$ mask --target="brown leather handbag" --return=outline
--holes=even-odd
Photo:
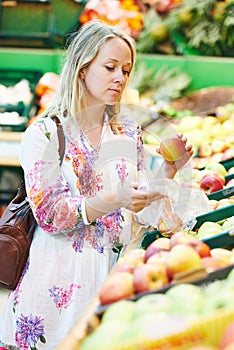
[[[34,217],[28,201],[24,181],[22,181],[16,195],[8,205],[0,219],[0,287],[11,290],[15,289],[19,281],[28,258],[30,246],[37,223]],[[56,122],[59,144],[60,166],[63,160],[65,148],[65,144],[63,130],[59,120],[56,116],[51,118]]]

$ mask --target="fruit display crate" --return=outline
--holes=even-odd
[[[234,215],[234,204],[229,206],[220,208],[202,215],[196,217],[196,222],[193,228],[194,231],[199,228],[203,223],[207,221],[216,222],[223,220],[230,217]],[[234,230],[229,230],[231,231],[226,231],[201,240],[208,244],[210,248],[216,248],[225,247],[230,245],[234,245]],[[154,241],[163,236],[158,230],[151,230],[153,231],[148,231],[144,234],[140,243],[141,248],[145,249]]]
[[[36,101],[35,90],[36,85],[42,75],[42,72],[37,70],[28,70],[14,69],[8,68],[10,69],[0,69],[0,84],[6,88],[12,89],[16,86],[22,82],[27,81],[24,83],[28,85],[30,95],[29,102],[21,101],[20,98],[22,98],[22,91],[20,91],[20,95],[19,100],[13,103],[9,102],[9,103],[0,104],[0,113],[13,112],[17,112],[19,117],[16,121],[11,121],[11,114],[9,114],[9,123],[4,121],[0,125],[1,129],[5,130],[16,131],[24,131],[26,127],[27,122],[30,116],[30,114],[35,112],[35,105]],[[14,93],[15,93],[17,97],[17,88]],[[4,98],[2,92],[2,101]]]

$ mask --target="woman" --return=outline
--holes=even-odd
[[[122,117],[118,114],[121,98],[134,65],[135,57],[134,41],[115,27],[111,27],[95,20],[85,25],[74,36],[68,49],[67,56],[61,75],[61,82],[54,102],[41,118],[37,120],[26,129],[21,145],[20,160],[25,176],[28,197],[38,224],[34,236],[27,265],[15,291],[10,293],[0,325],[0,345],[7,349],[55,349],[57,344],[65,337],[106,278],[116,260],[116,255],[112,249],[117,244],[128,244],[131,238],[131,226],[134,215],[153,201],[160,199],[162,195],[157,192],[148,193],[138,189],[138,185],[147,178],[140,128],[135,121]],[[65,156],[60,167],[56,125],[50,117],[54,115],[58,116],[62,124],[65,137]],[[187,150],[183,159],[177,164],[170,162],[164,163],[165,176],[173,178],[177,168],[185,164],[192,154],[191,145],[186,145]],[[187,139],[182,138],[185,144]]]

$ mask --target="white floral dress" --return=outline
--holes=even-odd
[[[116,259],[116,254],[112,252],[113,242],[119,241],[126,245],[131,237],[131,228],[132,214],[126,210],[120,209],[112,212],[98,219],[92,225],[84,225],[82,217],[81,204],[83,196],[92,196],[101,191],[110,190],[122,185],[127,181],[137,181],[144,168],[144,155],[140,129],[136,122],[122,118],[122,133],[114,134],[109,125],[105,124],[103,129],[101,147],[97,150],[93,148],[83,134],[74,126],[67,127],[65,133],[65,155],[61,167],[59,162],[57,129],[54,121],[49,118],[44,118],[36,121],[27,128],[23,138],[20,153],[20,161],[25,174],[28,197],[38,224],[31,246],[29,258],[17,287],[14,291],[10,292],[0,323],[0,349],[14,349],[53,350],[66,336],[92,299],[112,267]]]

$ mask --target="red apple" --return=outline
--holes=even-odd
[[[230,187],[234,186],[234,178],[230,179],[226,184],[226,187]]]
[[[165,264],[168,256],[169,250],[161,250],[157,252],[156,252],[148,258],[147,262],[145,263],[150,264],[155,264],[159,263],[160,264]]]
[[[224,186],[222,180],[218,177],[215,175],[206,175],[208,176],[204,176],[200,183],[200,188],[206,192],[207,194],[215,192],[223,189]]]
[[[202,263],[201,258],[196,250],[189,245],[185,244],[176,244],[170,251],[167,258],[167,264],[166,262],[167,267],[168,275],[171,279],[176,274],[198,268],[202,268]]]
[[[204,242],[199,240],[195,237],[191,236],[190,235],[183,232],[177,232],[171,237],[170,242],[170,249],[172,249],[175,245],[180,244],[186,244],[191,246],[198,253],[201,258],[204,257],[210,256],[210,247]]]
[[[161,288],[168,284],[168,278],[165,264],[144,264],[144,265],[137,267],[134,271],[133,276],[134,280],[133,285],[134,283],[134,289],[136,293],[140,293]]]
[[[185,144],[180,137],[172,137],[164,140],[160,143],[160,153],[164,159],[170,161],[174,161],[178,160],[182,158],[186,152]]]
[[[170,239],[165,237],[160,237],[160,238],[152,242],[146,249],[145,256],[145,260],[143,261],[147,262],[147,261],[153,254],[161,252],[163,250],[165,251],[169,250],[169,245]],[[167,241],[163,241],[163,239],[165,240]]]
[[[117,272],[109,275],[102,285],[98,293],[101,305],[105,305],[111,303],[133,296],[134,292],[133,283],[133,274],[128,272]]]

